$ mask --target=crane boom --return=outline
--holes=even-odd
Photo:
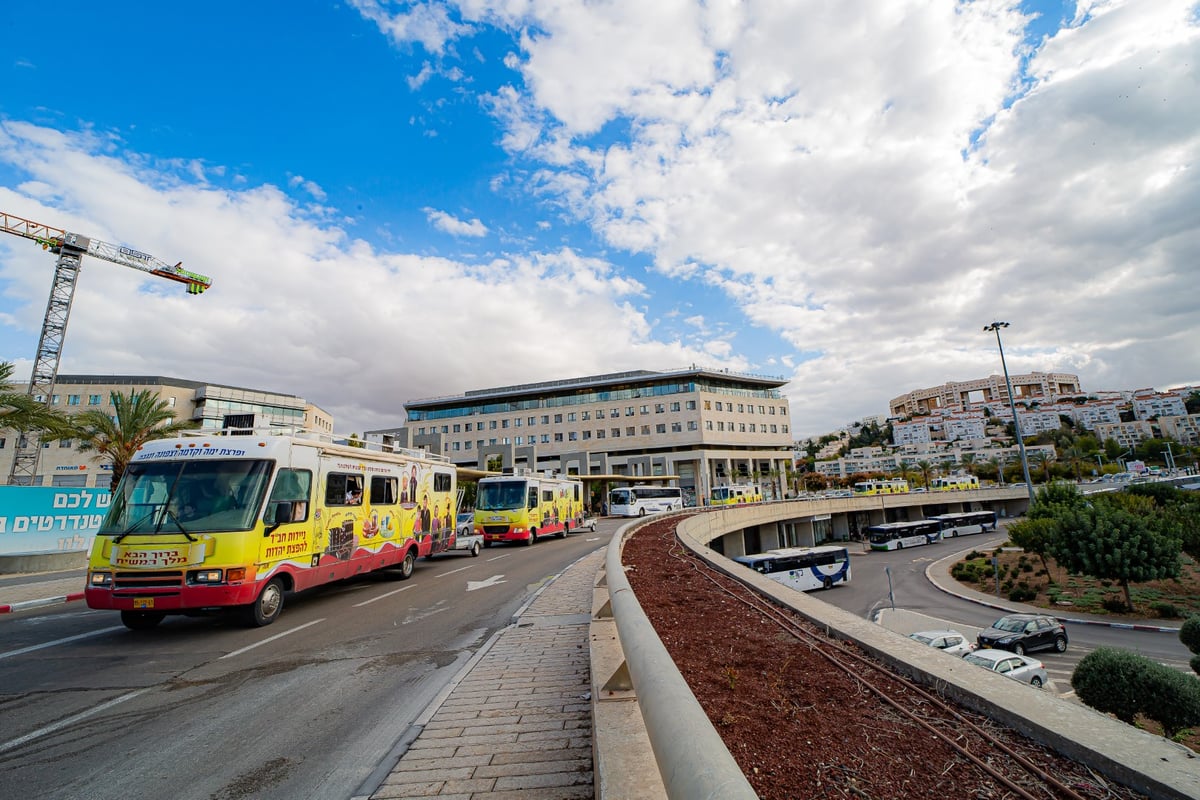
[[[29,396],[40,397],[47,406],[51,404],[61,356],[61,349],[82,257],[85,254],[185,284],[189,294],[200,294],[212,285],[208,277],[182,269],[181,262],[172,265],[153,256],[127,247],[114,245],[0,211],[0,230],[31,240],[59,256],[51,289],[29,387]],[[36,474],[40,448],[37,433],[28,432],[19,436],[8,481],[10,485],[31,485]]]

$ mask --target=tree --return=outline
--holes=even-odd
[[[977,456],[975,453],[966,453],[962,455],[961,460],[964,468],[969,475],[975,475],[975,463]]]
[[[1032,462],[1033,464],[1042,468],[1044,475],[1044,483],[1048,485],[1050,482],[1050,464],[1054,458],[1044,450],[1037,450],[1029,454],[1028,461]]]
[[[929,460],[920,460],[914,466],[921,472],[923,484],[926,488],[929,486],[929,477],[934,465]]]
[[[112,417],[100,410],[91,410],[75,415],[72,421],[75,435],[80,439],[79,449],[83,452],[93,451],[110,460],[112,466],[111,489],[115,490],[126,468],[139,448],[147,442],[176,435],[180,432],[198,427],[195,422],[184,420],[175,420],[173,412],[166,401],[146,389],[124,395],[114,391],[109,393],[114,413]]]
[[[1108,495],[1091,495],[1087,502],[1076,506],[1060,506],[1053,515],[1059,530],[1050,547],[1050,553],[1060,565],[1069,571],[1119,583],[1123,590],[1127,607],[1133,607],[1129,583],[1178,577],[1181,567],[1182,536],[1177,520],[1158,512],[1152,499],[1125,493]]]
[[[10,430],[20,433],[32,433],[45,434],[52,438],[66,438],[70,436],[70,424],[66,415],[38,401],[31,395],[14,391],[11,382],[14,365],[8,362],[0,362],[0,430]]]

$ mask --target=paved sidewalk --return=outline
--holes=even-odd
[[[28,575],[0,575],[0,614],[13,612],[83,599],[85,578],[81,575],[73,577],[53,579],[43,575],[32,574]]]
[[[387,776],[369,795],[372,800],[436,798],[443,800],[565,800],[594,797],[588,636],[594,583],[606,550],[601,548],[576,562],[540,591],[512,625],[499,633],[448,688],[448,692],[418,719],[419,732]]]

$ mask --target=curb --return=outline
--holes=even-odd
[[[970,550],[964,550],[940,559],[928,565],[924,571],[927,581],[940,591],[953,597],[1010,614],[1017,613],[1038,613],[1048,615],[1065,624],[1088,625],[1140,631],[1164,633],[1179,633],[1180,627],[1158,626],[1140,623],[1126,623],[1065,617],[1059,616],[1049,610],[1036,607],[1029,609],[1016,609],[955,591],[939,582],[932,573],[936,566],[948,560],[957,558]]]
[[[84,599],[84,592],[77,592],[61,596],[24,601],[8,604],[0,604],[0,614],[5,613],[11,613],[23,610],[47,606]]]

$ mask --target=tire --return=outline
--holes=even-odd
[[[245,617],[248,624],[252,627],[264,627],[274,622],[278,617],[282,610],[284,602],[284,587],[281,578],[275,577],[268,581],[256,599],[247,609]]]
[[[1054,650],[1059,653],[1064,653],[1067,649],[1067,642],[1066,638],[1062,636],[1055,637]]]
[[[121,611],[121,621],[128,629],[138,631],[149,630],[157,626],[165,617],[165,613],[159,612],[135,611]]]
[[[1040,677],[1035,676],[1030,680],[1030,685],[1036,688],[1041,688],[1043,684]]]
[[[643,517],[646,516],[646,511],[644,507],[640,509],[639,510],[639,517]]]
[[[401,563],[397,574],[398,580],[406,580],[410,578],[414,571],[416,559],[416,553],[415,548],[410,547],[406,552],[404,558]]]
[[[558,533],[558,538],[563,539],[567,537],[570,527],[570,523],[566,522],[564,525],[563,530]]]
[[[528,538],[525,542],[526,546],[533,546],[536,542],[537,536],[536,531],[531,529]]]
[[[833,580],[829,577],[825,577],[823,581],[823,588],[827,590],[832,588],[833,584]]]
[[[470,555],[473,557],[479,557],[481,550],[480,542],[476,542],[471,545],[470,551]]]
[[[1020,643],[1016,643],[1013,648],[1013,652],[1018,655],[1025,655],[1026,649],[1024,645]]]
[[[903,550],[904,546],[903,542],[897,542],[897,550]]]

